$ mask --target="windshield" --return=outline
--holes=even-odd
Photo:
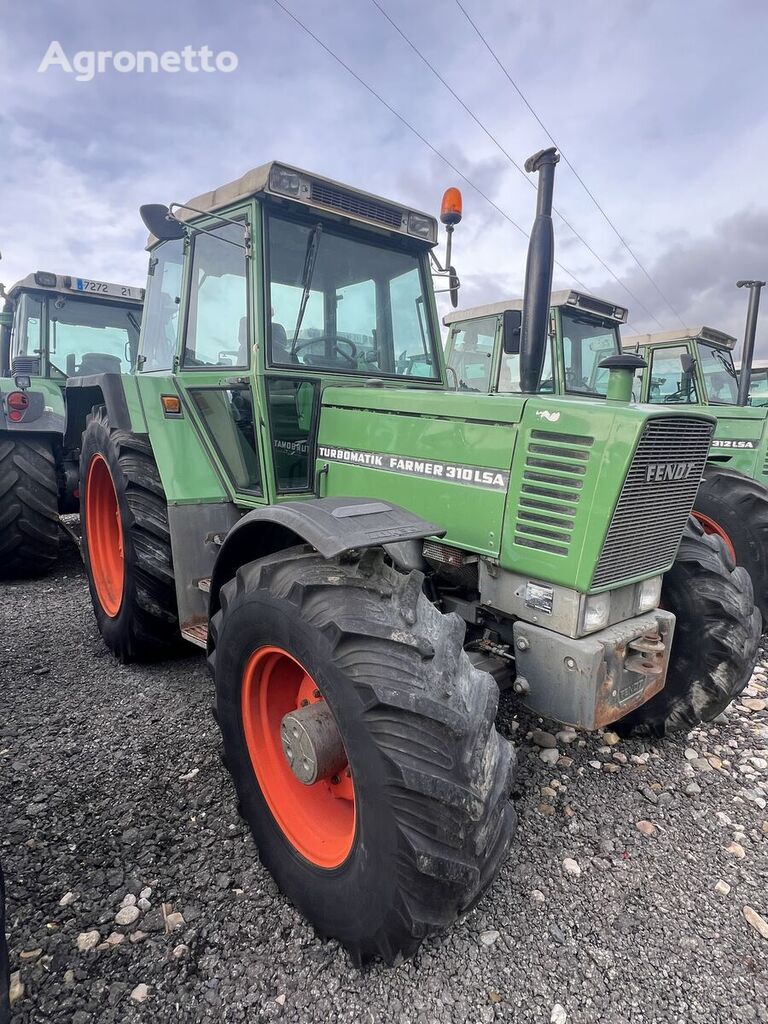
[[[567,393],[606,397],[609,371],[598,366],[602,360],[621,351],[616,323],[562,308],[561,312],[565,385]]]
[[[440,379],[432,319],[428,312],[421,257],[416,253],[374,242],[337,234],[331,226],[296,222],[271,214],[268,223],[269,284],[270,290],[270,363],[277,366],[297,366],[370,376],[390,376]]]
[[[137,306],[122,306],[118,303],[71,297],[59,294],[46,296],[24,295],[13,341],[13,355],[42,357],[45,346],[40,337],[47,319],[47,353],[51,371],[69,377],[109,372],[128,373],[135,362],[142,310]]]
[[[737,403],[738,383],[731,353],[728,349],[716,348],[699,341],[698,347],[701,369],[705,384],[708,401],[713,404],[733,405]]]

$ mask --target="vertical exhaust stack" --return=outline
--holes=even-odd
[[[755,280],[741,280],[736,283],[738,288],[746,287],[750,289],[744,340],[742,349],[741,364],[741,369],[739,377],[737,404],[741,406],[746,406],[748,402],[750,382],[761,290],[766,282]]]
[[[555,147],[537,152],[525,162],[525,170],[531,173],[538,172],[537,211],[528,246],[524,292],[520,352],[520,380],[522,393],[535,393],[539,387],[549,330],[549,317],[554,258],[554,241],[552,212],[555,166],[560,158]]]

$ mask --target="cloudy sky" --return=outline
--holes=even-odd
[[[456,233],[456,264],[463,280],[462,306],[520,294],[526,241],[510,220],[529,230],[535,194],[508,157],[519,163],[550,142],[453,0],[377,0],[382,8],[488,130],[484,132],[370,0],[280,0],[434,147],[425,144],[271,0],[236,0],[215,6],[207,0],[135,0],[130,5],[91,0],[37,0],[29,5],[0,0],[0,277],[7,284],[36,268],[143,284],[146,261],[140,203],[182,201],[276,157],[435,213],[444,187],[458,183],[464,192],[465,219]],[[703,322],[742,336],[746,295],[734,287],[737,277],[768,277],[768,77],[765,73],[768,6],[759,0],[619,0],[462,1],[466,10],[656,284],[640,268],[563,162],[556,183],[556,206],[594,252],[556,219],[557,259],[594,293],[627,305],[634,328],[645,331]],[[40,74],[38,66],[55,39],[71,61],[79,50],[181,51],[186,45],[236,53],[239,67],[231,73],[128,74],[110,70],[85,83],[55,66]],[[559,268],[554,285],[571,286],[574,280]],[[507,217],[492,207],[457,171],[485,193]],[[768,355],[768,328],[758,346]]]

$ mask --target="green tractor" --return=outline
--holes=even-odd
[[[768,409],[738,405],[738,379],[731,355],[736,338],[708,327],[621,338],[620,328],[627,318],[627,309],[576,291],[563,291],[552,295],[549,339],[539,391],[574,398],[606,398],[610,374],[601,361],[624,351],[643,355],[642,373],[633,383],[633,399],[649,405],[705,406],[716,419],[716,427],[704,475],[692,511],[706,533],[720,536],[734,559],[750,573],[763,620],[768,619]],[[449,371],[458,389],[502,394],[519,392],[519,337],[522,300],[511,300],[449,313],[443,320],[449,329],[445,349]]]
[[[80,420],[77,390],[96,374],[111,389],[110,379],[134,367],[138,343],[144,289],[37,271],[15,284],[7,294],[0,288],[5,303],[0,318],[0,579],[42,574],[55,562],[60,545],[60,513],[78,511],[78,474],[80,439],[73,427]],[[76,410],[72,424],[67,421],[69,408]]]
[[[702,326],[683,330],[628,337],[621,341],[625,350],[641,353],[647,363],[639,383],[641,400],[653,405],[703,407],[716,417],[716,427],[704,474],[693,511],[706,531],[721,537],[739,564],[744,566],[752,577],[756,600],[764,620],[768,622],[768,406],[739,404],[739,378],[732,356],[736,338],[715,329]]]
[[[547,149],[528,162],[539,175],[539,207],[531,244],[519,354],[521,393],[492,396],[448,389],[430,267],[439,227],[431,215],[273,161],[184,205],[143,207],[151,258],[137,370],[108,387],[91,378],[80,466],[84,557],[96,619],[106,645],[123,662],[167,654],[182,638],[207,650],[226,762],[263,862],[284,892],[323,935],[339,938],[357,963],[379,956],[391,963],[475,905],[502,865],[516,823],[510,796],[515,760],[512,744],[495,729],[499,686],[509,686],[534,712],[589,730],[614,724],[659,735],[713,717],[740,691],[751,674],[761,628],[748,576],[689,516],[710,446],[714,420],[702,410],[649,409],[629,401],[636,356],[615,354],[606,364],[608,399],[575,401],[539,391],[548,326],[553,250],[551,211],[556,151]]]

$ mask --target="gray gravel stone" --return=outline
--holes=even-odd
[[[746,919],[743,906],[767,920],[768,813],[740,794],[768,782],[768,772],[756,764],[768,748],[765,711],[733,710],[688,738],[621,740],[629,762],[613,775],[602,769],[604,738],[581,733],[555,765],[547,765],[524,737],[536,729],[556,733],[558,726],[522,712],[511,694],[501,694],[498,724],[503,733],[516,736],[520,763],[514,798],[521,825],[500,875],[478,906],[447,931],[425,941],[415,960],[389,970],[377,963],[358,973],[336,941],[322,941],[279,892],[259,861],[254,844],[237,813],[230,780],[220,761],[220,738],[210,711],[212,691],[203,656],[195,654],[159,664],[120,666],[106,653],[95,626],[82,568],[71,550],[47,578],[0,587],[0,639],[0,849],[7,881],[12,968],[25,988],[14,1004],[14,1024],[246,1024],[259,1020],[293,1024],[471,1024],[501,1021],[547,1024],[557,1003],[567,1012],[567,1024],[766,1024],[766,939]],[[126,892],[153,903],[117,948],[109,945],[115,914]],[[725,764],[704,774],[691,768],[702,793],[684,800],[686,746]],[[537,812],[544,786],[557,791],[551,817]],[[51,669],[43,678],[15,671],[16,665],[38,661]],[[185,925],[167,934],[161,908],[183,915]],[[651,840],[638,833],[634,823],[647,816],[660,828]],[[76,938],[95,929],[95,952],[79,953]],[[724,852],[738,831],[744,838],[744,860]],[[651,804],[637,788],[673,795],[671,804]],[[581,865],[580,879],[565,875],[565,857]],[[150,991],[144,1005],[130,998],[141,983]],[[714,890],[720,878],[733,887],[726,897]],[[755,773],[754,781],[735,769],[743,760]],[[26,963],[19,954],[40,948],[43,955]],[[479,935],[498,931],[497,941],[484,946]],[[58,906],[68,891],[79,894],[70,906]],[[197,766],[193,780],[179,780]]]

